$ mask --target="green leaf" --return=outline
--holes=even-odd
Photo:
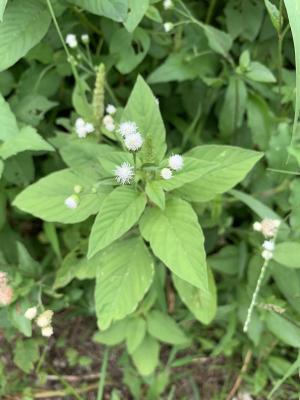
[[[230,35],[220,30],[208,25],[203,25],[204,32],[208,40],[208,43],[211,49],[220,54],[226,57],[228,56],[228,53],[232,45],[232,39]]]
[[[90,12],[97,15],[104,16],[113,20],[120,22],[124,21],[126,19],[128,7],[128,0],[71,0],[72,3],[77,5]]]
[[[87,99],[86,92],[89,91],[89,87],[84,80],[79,78],[80,80],[77,81],[72,94],[72,102],[75,109],[78,114],[87,121],[93,121],[93,110],[91,104],[89,104]]]
[[[155,310],[150,312],[147,316],[147,329],[150,335],[163,342],[175,345],[186,345],[189,343],[189,339],[172,318],[166,314],[157,310]]]
[[[172,179],[168,180],[165,180],[162,178],[158,181],[163,188],[167,191],[170,191],[180,187],[187,183],[194,181],[197,179],[218,168],[218,163],[211,162],[204,160],[200,160],[196,158],[188,157],[184,157],[184,167],[179,171],[173,173]]]
[[[14,352],[14,363],[21,369],[26,373],[28,373],[33,370],[34,364],[39,358],[39,346],[37,341],[33,339],[29,339],[25,340],[17,339],[16,346]]]
[[[3,172],[4,166],[4,164],[2,160],[0,160],[0,161],[0,180]]]
[[[276,337],[289,346],[300,348],[300,328],[288,320],[283,316],[271,312],[266,315],[266,323],[268,328]]]
[[[100,329],[107,329],[113,321],[122,319],[135,310],[138,304],[142,299],[149,288],[153,278],[153,261],[143,241],[139,238],[133,238],[117,242],[102,252],[102,258],[97,273],[95,296],[96,311],[98,322]]]
[[[144,163],[151,163],[153,162],[158,164],[163,158],[166,152],[165,133],[165,129],[157,102],[150,88],[143,79],[143,78],[139,76],[125,108],[122,118],[123,121],[135,121],[144,140],[143,148],[139,153]]]
[[[93,171],[88,170],[86,173],[74,171],[69,169],[65,169],[51,174],[31,185],[19,194],[14,200],[13,205],[17,207],[21,210],[49,222],[76,223],[85,220],[90,216],[98,212],[101,206],[101,202],[112,189],[107,186],[99,186],[96,193],[92,193],[93,186],[98,180]],[[75,185],[80,185],[83,189],[79,196],[80,199],[78,207],[74,209],[68,209],[64,203],[66,198],[72,195]]]
[[[0,157],[6,159],[21,152],[30,150],[31,151],[54,151],[53,147],[42,138],[33,127],[27,126],[22,128],[18,134],[5,141],[3,145],[0,145]]]
[[[204,240],[203,235],[197,216],[191,206],[186,201],[174,198],[167,201],[165,209],[163,210],[156,208],[148,208],[140,221],[140,229],[143,236],[150,244],[155,255],[163,261],[165,265],[181,278],[207,292],[208,286],[207,268],[205,258],[205,251],[203,245]]]
[[[296,312],[300,315],[300,271],[293,269],[289,269],[278,264],[272,261],[272,275],[275,280],[276,284],[278,288]]]
[[[280,13],[278,9],[272,2],[268,0],[263,0],[265,1],[265,5],[269,14],[271,21],[277,32],[280,32],[281,26],[281,20]]]
[[[126,328],[126,341],[127,349],[129,354],[133,354],[138,347],[139,347],[145,336],[146,332],[146,324],[145,320],[140,317],[136,317],[129,320],[127,325]]]
[[[277,81],[273,73],[267,67],[262,64],[258,62],[251,62],[249,69],[245,74],[247,78],[257,82],[269,83],[273,83]]]
[[[125,233],[138,221],[146,205],[146,197],[144,193],[136,191],[133,187],[118,187],[111,192],[103,202],[92,228],[89,241],[88,259],[106,247]]]
[[[3,17],[5,9],[7,5],[7,1],[9,0],[1,0],[0,3],[0,22],[4,21],[3,20]]]
[[[115,56],[118,61],[116,63],[116,67],[122,74],[126,74],[132,71],[142,62],[146,55],[150,47],[150,38],[147,32],[141,28],[137,27],[133,33],[129,33],[124,27],[120,29],[115,31],[109,43],[110,53]]]
[[[206,145],[196,147],[187,153],[188,156],[205,161],[210,161],[212,160],[219,165],[199,179],[185,185],[175,191],[189,200],[196,202],[208,201],[212,199],[217,195],[222,193],[230,189],[245,178],[247,174],[253,167],[258,160],[262,157],[262,153],[257,152],[237,147],[218,145]]]
[[[146,183],[145,191],[151,202],[152,202],[156,205],[162,209],[164,209],[165,205],[165,194],[160,182],[156,181],[150,181]]]
[[[128,16],[124,24],[126,28],[129,32],[133,32],[140,22],[144,16],[149,6],[149,0],[129,0],[129,10]]]
[[[159,345],[157,341],[153,338],[151,336],[147,335],[139,346],[132,355],[133,361],[140,374],[144,376],[147,376],[153,373],[159,363]]]
[[[115,322],[109,328],[103,331],[97,332],[96,333],[93,338],[94,341],[100,343],[110,346],[114,346],[121,343],[122,342],[126,339],[126,332],[128,321],[126,319]]]
[[[62,263],[56,274],[54,285],[54,289],[64,287],[75,278],[82,280],[87,279],[92,279],[96,277],[96,271],[100,264],[101,257],[101,253],[100,253],[89,259],[86,257],[87,247],[87,243],[83,242],[74,248],[71,252],[67,254]]]
[[[5,141],[13,137],[18,134],[19,131],[15,116],[14,115],[11,110],[9,105],[5,100],[1,94],[0,95],[0,141]]]
[[[300,261],[299,257],[300,253],[300,243],[292,242],[285,242],[277,244],[276,244],[273,258],[276,261],[280,264],[290,268],[300,268]]]
[[[300,18],[300,2],[292,0],[284,0],[285,5],[287,12],[293,38],[295,53],[296,75],[296,100],[294,121],[292,139],[295,136],[299,117],[300,109],[300,26],[299,22]]]
[[[16,63],[19,59],[26,55],[27,52],[40,41],[47,32],[51,19],[46,3],[36,0],[26,0],[26,3],[22,0],[15,0],[8,3],[3,21],[0,25],[0,71],[4,70]]]
[[[217,297],[216,288],[212,272],[208,269],[208,290],[209,291],[205,292],[200,289],[193,286],[179,278],[173,274],[172,277],[175,287],[180,297],[183,302],[196,318],[196,319],[205,324],[208,324],[212,321],[216,314],[217,308]]]
[[[247,95],[247,91],[245,83],[242,80],[235,76],[231,76],[229,80],[229,84],[227,88],[223,104],[220,115],[219,122],[219,128],[222,134],[227,137],[232,135],[233,132],[242,125],[245,111],[246,107]]]

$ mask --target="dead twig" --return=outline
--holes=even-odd
[[[251,360],[253,354],[251,350],[248,350],[245,357],[242,367],[238,376],[235,382],[226,399],[227,400],[232,400],[233,396],[234,397],[238,390],[241,384],[243,379],[243,375],[247,370]]]

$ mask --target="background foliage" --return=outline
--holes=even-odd
[[[103,364],[102,377],[107,373],[109,398],[160,399],[226,399],[242,366],[246,369],[241,390],[256,398],[297,399],[299,391],[300,301],[299,250],[300,246],[299,169],[300,157],[298,119],[300,104],[300,7],[297,1],[242,0],[174,1],[174,6],[166,10],[160,0],[26,0],[0,1],[0,209],[0,270],[8,274],[13,293],[12,304],[0,308],[1,347],[0,396],[18,395],[29,400],[49,386],[49,375],[59,376],[59,385],[70,398],[78,398],[90,388],[83,382],[72,386],[63,378],[64,372],[76,371],[83,375]],[[166,147],[164,140],[165,130],[168,152],[184,153],[196,164],[186,164],[186,175],[166,184],[163,189],[191,202],[196,215],[183,200],[167,199],[167,211],[163,212],[165,196],[161,186],[151,183],[144,190],[157,207],[147,210],[140,221],[140,231],[158,258],[173,271],[172,275],[157,258],[154,265],[148,247],[140,238],[130,237],[105,247],[125,233],[124,225],[111,227],[111,219],[93,226],[94,216],[103,204],[117,214],[118,198],[112,201],[109,186],[102,186],[93,197],[83,196],[76,214],[67,211],[63,200],[72,193],[74,185],[91,186],[100,178],[100,169],[109,174],[116,163],[132,159],[112,151],[113,139],[101,124],[101,106],[109,104],[117,106],[116,120],[133,119],[144,133],[152,130],[155,163],[163,159]],[[203,237],[192,224],[199,222],[203,230],[208,267],[207,296],[187,271],[193,263],[192,257],[183,261],[183,273],[172,269],[176,262],[167,251],[176,240],[171,235],[175,227],[160,229],[167,213],[188,247],[187,257],[197,248]],[[252,230],[253,222],[267,217],[283,220],[274,257],[269,265],[248,332],[243,334],[242,328],[262,264],[260,236]],[[44,340],[24,315],[25,309],[36,304],[54,311],[54,338]],[[99,115],[97,130],[102,133],[102,145],[97,138],[78,139],[73,126],[77,117],[95,118],[95,106]],[[105,77],[104,104],[95,102],[95,80],[103,77],[99,64],[105,64]],[[145,195],[135,199],[138,215],[127,214],[127,229],[136,223],[145,206]],[[76,34],[80,45],[74,49],[66,47],[65,38],[68,33]],[[122,285],[110,278],[113,273],[129,277]],[[204,166],[213,162],[220,167],[204,174]],[[103,380],[92,387],[101,398]],[[137,196],[128,187],[126,195],[129,202]],[[80,35],[89,34],[89,45],[80,42]],[[107,372],[107,348],[113,347],[112,354]],[[163,28],[166,21],[174,24],[169,33]],[[65,360],[65,366],[55,365],[56,358]],[[132,295],[134,287],[139,288],[133,305]],[[108,239],[104,234],[109,227],[114,232]],[[113,373],[118,369],[123,372],[121,378]],[[159,99],[159,108],[152,93]]]

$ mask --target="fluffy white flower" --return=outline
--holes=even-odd
[[[53,311],[51,310],[47,310],[38,316],[38,317],[36,321],[37,325],[41,328],[45,328],[52,324],[51,323],[53,315]]]
[[[275,247],[275,245],[274,241],[270,240],[265,240],[263,243],[263,249],[265,250],[272,251],[270,252],[274,251]]]
[[[30,307],[32,308],[28,308],[24,314],[25,318],[29,320],[33,320],[36,317],[37,313],[37,308],[35,307]]]
[[[164,0],[163,5],[164,9],[167,10],[172,8],[174,4],[173,4],[172,0]]]
[[[135,133],[137,133],[138,128],[135,122],[131,121],[125,121],[127,122],[122,122],[119,126],[118,132],[120,133],[123,138],[124,138],[128,135]]]
[[[91,123],[86,123],[85,125],[85,129],[87,134],[91,133],[95,131],[94,125]]]
[[[253,227],[254,231],[261,232],[262,228],[262,224],[259,222],[255,222],[253,225]]]
[[[273,252],[268,250],[263,250],[262,253],[262,257],[267,261],[271,260],[273,256]]]
[[[168,32],[172,30],[174,26],[175,25],[171,22],[166,22],[163,24],[165,32]]]
[[[172,170],[168,168],[164,168],[162,169],[160,174],[163,179],[168,180],[172,178]]]
[[[137,151],[141,148],[143,143],[143,139],[140,133],[136,132],[138,133],[133,133],[126,136],[125,139],[125,145],[128,150],[133,151]]]
[[[110,104],[108,104],[106,108],[106,112],[111,115],[115,114],[117,110],[115,106]]]
[[[47,337],[49,337],[53,335],[54,331],[53,332],[53,328],[50,324],[49,326],[43,327],[41,330],[41,332],[42,336]]]
[[[76,209],[78,207],[79,201],[79,197],[76,195],[74,194],[65,199],[64,204],[65,204],[67,208],[74,209]]]
[[[115,129],[115,124],[113,119],[111,115],[105,115],[103,119],[103,123],[105,128],[106,129],[110,132],[114,131]]]
[[[181,155],[175,154],[171,156],[170,155],[168,162],[170,168],[176,171],[178,171],[182,169],[184,164],[183,157]]]
[[[273,237],[276,235],[281,222],[278,220],[274,219],[270,219],[266,218],[267,219],[263,219],[261,223],[261,231],[265,237]]]
[[[134,169],[128,162],[124,162],[119,166],[117,166],[114,172],[115,172],[115,176],[118,183],[123,184],[130,183],[134,176]]]
[[[81,36],[81,40],[84,44],[88,44],[89,42],[89,35],[85,33],[86,34],[82,34]]]
[[[0,296],[0,305],[6,306],[10,304],[12,302],[14,293],[12,287],[8,286],[3,286],[1,287]]]
[[[79,45],[78,44],[77,40],[76,35],[72,34],[68,34],[66,37],[65,42],[66,40],[67,45],[71,48],[75,48]]]

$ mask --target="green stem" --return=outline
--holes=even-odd
[[[108,363],[109,350],[107,347],[104,352],[100,375],[98,388],[97,399],[98,400],[102,400],[103,398],[105,383],[106,376]]]
[[[251,321],[253,311],[254,307],[256,304],[257,298],[266,272],[269,261],[267,260],[266,260],[263,265],[261,271],[260,276],[259,276],[255,290],[253,294],[251,303],[248,309],[247,316],[244,326],[243,331],[246,332],[248,331],[249,325]]]
[[[213,16],[214,11],[218,0],[211,0],[209,4],[209,6],[206,16],[205,22],[206,24],[210,24],[211,20]]]

